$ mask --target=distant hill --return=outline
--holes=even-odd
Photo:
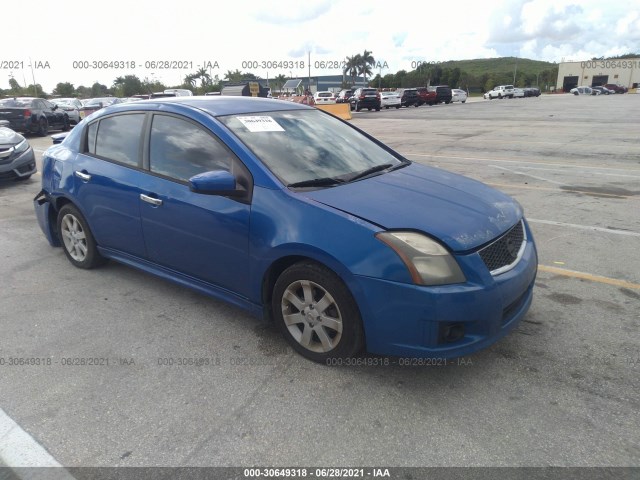
[[[484,92],[492,89],[495,85],[508,84],[513,84],[519,87],[538,86],[546,90],[554,85],[557,79],[558,65],[554,63],[523,58],[509,57],[496,58],[462,60],[439,62],[425,62],[421,64],[414,70],[409,71],[401,70],[393,74],[387,74],[381,78],[377,76],[372,79],[370,84],[386,88],[401,88],[443,84],[466,89],[473,92]]]
[[[553,69],[557,69],[558,65],[556,63],[512,57],[463,60],[441,62],[439,65],[443,68],[458,68],[470,75],[475,76],[481,76],[486,73],[493,74],[500,74],[510,72],[512,76],[517,65],[517,72],[521,71],[526,75],[535,75],[545,70]]]

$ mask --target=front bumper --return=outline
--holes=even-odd
[[[537,254],[533,240],[528,240],[522,259],[511,271],[492,277],[488,272],[477,252],[458,259],[464,271],[487,271],[481,275],[463,284],[428,287],[401,283],[361,276],[357,277],[359,297],[358,301],[364,321],[367,349],[371,353],[404,357],[439,358],[453,358],[471,354],[492,344],[516,327],[531,305],[534,283],[537,271]],[[451,336],[451,331],[459,334]]]
[[[28,177],[37,172],[35,156],[33,149],[30,146],[27,150],[19,154],[15,154],[7,158],[0,158],[0,179],[13,178],[21,178]]]

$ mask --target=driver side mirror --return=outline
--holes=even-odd
[[[238,188],[235,176],[231,173],[225,170],[216,170],[202,173],[194,176],[189,179],[190,186],[190,190],[196,193],[212,195],[216,195],[234,197],[241,197],[245,195],[246,191]]]

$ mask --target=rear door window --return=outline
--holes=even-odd
[[[95,145],[95,154],[103,158],[130,166],[138,167],[140,162],[140,148],[145,114],[140,113],[138,114],[123,114],[105,118],[99,121]]]

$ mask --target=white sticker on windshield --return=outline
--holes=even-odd
[[[272,117],[268,116],[239,116],[238,119],[250,132],[266,132],[285,131]]]

